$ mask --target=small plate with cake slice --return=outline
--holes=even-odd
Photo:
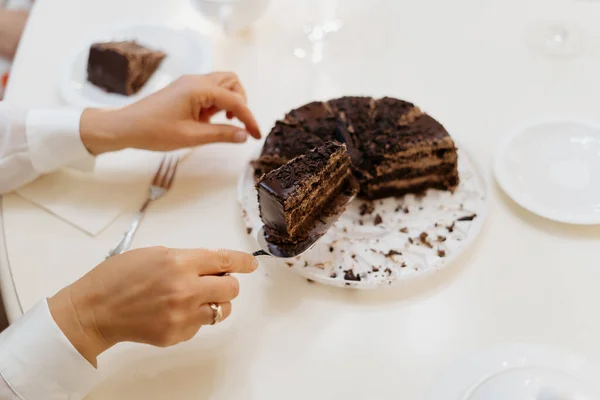
[[[60,78],[59,87],[62,98],[69,104],[81,107],[102,106],[118,107],[132,103],[164,87],[182,75],[209,73],[212,68],[212,51],[210,42],[198,32],[188,29],[181,29],[158,25],[141,25],[120,30],[108,35],[89,42],[76,52],[65,66]]]
[[[263,228],[276,240],[290,241],[301,240],[310,229],[310,221],[318,221],[332,212],[340,213],[338,220],[312,248],[298,257],[283,259],[281,263],[311,280],[335,286],[370,289],[388,286],[428,274],[445,267],[472,242],[481,229],[488,207],[487,185],[480,171],[464,148],[457,147],[443,126],[411,103],[393,98],[344,97],[323,102],[313,102],[291,111],[273,127],[260,151],[239,180],[238,194],[248,232],[256,234]],[[336,194],[349,176],[359,185],[359,196],[345,208],[332,210]],[[308,161],[317,159],[317,154],[325,155],[318,166]]]

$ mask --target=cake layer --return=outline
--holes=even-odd
[[[308,197],[295,208],[288,211],[290,224],[295,228],[288,232],[290,236],[297,236],[298,232],[302,231],[303,227],[310,218],[315,215],[321,214],[320,209],[327,205],[334,195],[338,193],[341,188],[343,182],[349,177],[351,173],[348,162],[345,165],[340,167],[336,173],[329,180],[329,185],[321,191],[315,190],[313,195]]]
[[[432,175],[444,176],[451,173],[455,172],[455,165],[452,163],[442,163],[422,168],[400,168],[387,174],[380,175],[373,179],[369,180],[368,184],[373,185],[390,181],[397,181],[410,180],[414,178],[425,177]]]
[[[350,175],[350,160],[347,154],[345,145],[333,142],[328,143],[301,156],[295,158],[284,165],[262,176],[257,184],[260,212],[267,231],[272,237],[286,238],[287,242],[300,240],[310,232],[309,222],[323,213],[325,208],[335,194],[340,192],[343,181]],[[302,233],[303,237],[298,236]]]
[[[459,183],[459,178],[456,172],[445,175],[433,175],[403,180],[390,181],[366,186],[363,190],[368,198],[373,200],[378,199],[395,196],[401,196],[407,194],[422,194],[428,189],[451,190],[455,190]]]
[[[326,204],[319,212],[312,215],[303,223],[302,227],[293,238],[287,235],[280,235],[277,231],[265,226],[265,230],[267,242],[272,244],[276,244],[277,253],[297,254],[297,247],[306,249],[308,244],[315,241],[319,237],[325,234],[330,226],[334,223],[345,210],[351,199],[355,197],[359,190],[357,183],[350,173],[336,189],[326,202]]]

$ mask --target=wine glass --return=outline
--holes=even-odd
[[[343,24],[337,13],[339,0],[303,0],[305,16],[305,23],[301,32],[301,38],[294,48],[293,53],[297,58],[309,61],[314,64],[320,63],[323,58],[324,48],[329,36],[341,29]]]
[[[582,29],[576,25],[566,22],[550,22],[546,23],[540,23],[533,26],[525,33],[525,42],[531,50],[537,53],[548,57],[559,58],[574,58],[582,55],[585,50],[585,41],[587,38]]]
[[[590,38],[581,27],[573,23],[563,20],[539,23],[534,25],[527,30],[524,38],[527,45],[531,50],[537,53],[548,57],[559,58],[574,58],[583,55],[587,49]],[[571,4],[575,2],[600,3],[598,0],[570,0]]]
[[[221,25],[227,35],[249,28],[264,12],[269,4],[269,0],[192,0],[193,3],[203,16]]]

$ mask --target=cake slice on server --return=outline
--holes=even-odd
[[[345,209],[348,198],[354,196],[358,189],[351,174],[350,161],[345,145],[330,140],[325,144],[293,159],[281,166],[261,176],[256,184],[261,217],[264,223],[267,240],[272,243],[286,243],[291,244],[309,240],[319,223],[329,218],[339,216]],[[340,197],[345,201],[337,201]]]

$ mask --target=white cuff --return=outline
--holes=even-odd
[[[26,400],[82,399],[100,381],[100,374],[91,364],[80,355],[56,324],[50,313],[46,300],[42,300],[0,335],[0,374],[17,395]]]
[[[94,163],[94,158],[86,149],[80,138],[80,121],[82,110],[76,110],[70,109],[66,110],[38,109],[28,112],[26,123],[26,135],[32,164],[37,173],[42,174],[51,172],[61,167],[70,165],[80,169],[89,170],[93,169]]]

